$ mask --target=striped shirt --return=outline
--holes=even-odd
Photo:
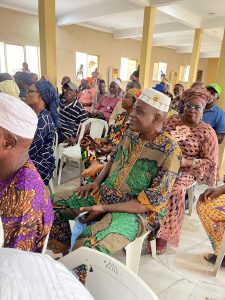
[[[88,119],[87,113],[85,111],[81,103],[76,99],[75,99],[68,105],[65,104],[65,101],[61,101],[60,105],[59,106],[59,115],[61,124],[61,128],[58,129],[59,137],[59,142],[63,142],[65,140],[76,136],[78,128],[80,124]]]

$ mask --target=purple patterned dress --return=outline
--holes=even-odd
[[[19,169],[13,176],[5,180],[0,180],[0,215],[2,219],[4,234],[4,247],[15,248],[22,250],[36,252],[41,252],[45,239],[51,228],[54,216],[51,201],[46,187],[31,160],[28,160],[26,164]]]

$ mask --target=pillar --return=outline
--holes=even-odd
[[[140,82],[142,89],[142,90],[148,87],[149,87],[150,66],[151,62],[152,47],[153,41],[154,26],[155,22],[156,11],[156,7],[146,7],[144,11],[143,36],[142,34],[142,38],[141,54],[140,67]]]
[[[218,106],[225,111],[225,29],[222,43],[221,48],[220,56],[219,61],[217,74],[216,79],[216,83],[221,86],[222,90],[222,92],[220,96],[220,98],[216,103],[217,107]],[[225,175],[225,141],[220,145],[219,146],[219,161],[220,171],[220,175],[223,176]]]
[[[188,84],[188,88],[195,80],[196,82],[196,79],[198,67],[200,53],[202,36],[203,32],[203,29],[200,28],[195,30],[195,33],[193,46],[191,58],[190,70]]]
[[[56,55],[56,29],[55,6],[55,0],[38,0],[39,25],[39,31],[40,49],[41,75],[47,75],[51,81],[56,85],[57,83]]]

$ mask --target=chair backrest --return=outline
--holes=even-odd
[[[87,264],[88,271],[85,286],[93,296],[95,299],[102,300],[112,300],[116,299],[131,300],[150,300],[152,299],[157,300],[158,298],[154,292],[135,274],[124,265],[115,259],[107,255],[96,250],[84,247],[82,247],[61,258],[59,261],[66,266],[69,270],[73,271],[74,268],[82,264]]]
[[[4,242],[4,233],[2,221],[2,220],[0,215],[0,248],[3,246]]]
[[[80,130],[78,142],[78,145],[80,145],[81,140],[83,137],[85,133],[85,130],[86,126],[90,124],[90,132],[89,134],[93,139],[102,137],[103,132],[105,133],[104,135],[105,137],[108,131],[108,124],[105,120],[94,118],[89,118],[89,119],[80,124]],[[79,133],[79,130],[78,131]]]

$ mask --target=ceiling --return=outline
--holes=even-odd
[[[112,33],[115,39],[132,38],[142,40],[142,31],[144,7],[153,5],[157,7],[153,45],[174,48],[179,53],[191,53],[195,28],[204,28],[201,50],[201,57],[219,57],[225,24],[225,0],[215,0],[211,1],[203,0],[81,0],[56,0],[56,8],[57,24],[60,26],[65,26],[73,24],[77,24]],[[38,0],[0,0],[0,6],[33,14],[37,14],[38,8]]]

